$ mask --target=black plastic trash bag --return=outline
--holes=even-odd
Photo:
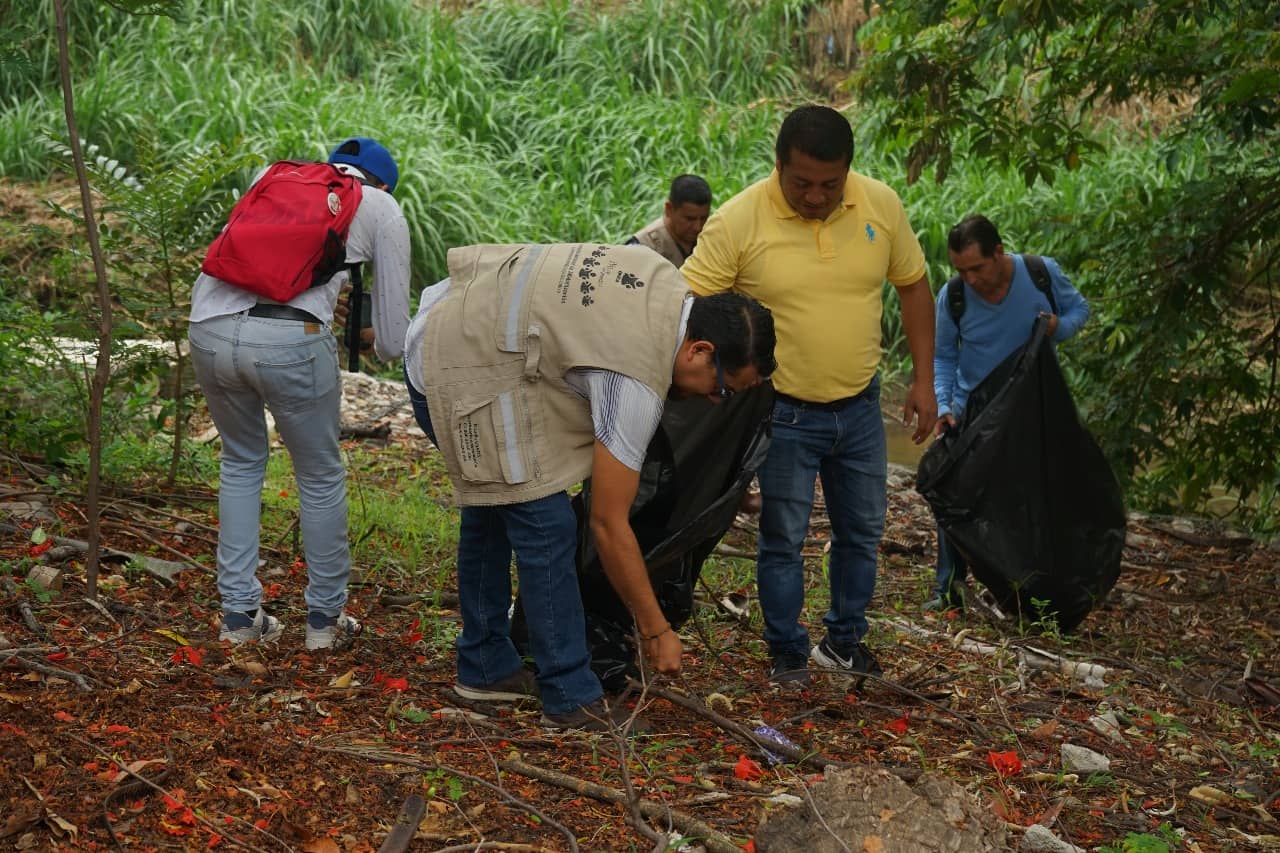
[[[660,426],[647,449],[630,518],[659,604],[674,629],[684,624],[692,613],[694,591],[704,561],[731,526],[744,493],[764,459],[769,442],[773,389],[767,382],[714,405],[703,397],[667,401]],[[637,674],[632,615],[615,593],[604,572],[589,531],[591,489],[589,480],[572,502],[578,518],[578,577],[584,608],[592,669],[610,692],[623,688],[628,676]],[[527,652],[522,603],[517,603],[511,634],[522,654]]]
[[[935,441],[918,464],[917,490],[927,499],[948,539],[966,556],[974,576],[991,590],[1001,606],[1029,622],[1054,613],[1059,629],[1072,631],[1113,586],[1118,577],[1125,534],[1125,514],[1118,482],[1097,444],[1081,423],[1045,329],[1046,320],[1036,322],[1029,342],[1002,362],[971,394],[958,425]]]

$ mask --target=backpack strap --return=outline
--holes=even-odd
[[[1048,300],[1053,314],[1057,315],[1058,311],[1053,293],[1051,277],[1043,258],[1039,255],[1029,254],[1023,254],[1022,257],[1032,280],[1036,287]]]

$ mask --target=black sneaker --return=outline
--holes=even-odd
[[[594,733],[606,733],[616,730],[620,730],[629,723],[628,734],[646,734],[652,729],[644,717],[638,715],[632,720],[630,710],[622,706],[608,707],[602,699],[597,700],[562,714],[551,714],[544,711],[540,724],[545,728],[558,731],[573,730]]]
[[[807,686],[810,682],[810,676],[807,659],[799,655],[774,658],[771,667],[768,680],[770,685],[779,686]]]
[[[537,683],[533,674],[526,669],[521,668],[505,678],[488,685],[480,686],[466,685],[460,682],[455,683],[453,692],[465,699],[481,702],[515,702],[538,695]]]
[[[821,643],[813,647],[810,656],[814,663],[823,668],[843,671],[851,674],[879,676],[883,675],[882,667],[865,643],[859,642],[847,652],[842,654],[830,643],[829,637],[824,637]]]

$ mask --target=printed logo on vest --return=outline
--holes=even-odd
[[[336,216],[340,213],[342,205],[339,197],[336,192],[330,191],[327,197],[327,205],[331,215]]]
[[[865,231],[869,242],[874,242],[876,235],[875,231],[870,223],[865,224]]]

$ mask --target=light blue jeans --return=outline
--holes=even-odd
[[[804,601],[804,568],[801,550],[809,528],[816,478],[820,476],[832,531],[828,568],[831,605],[823,620],[832,645],[843,654],[861,640],[869,628],[864,614],[875,590],[878,548],[885,522],[887,458],[877,376],[864,392],[834,412],[778,399],[774,404],[772,441],[759,475],[762,498],[757,569],[757,582],[767,645],[774,660],[801,660],[809,654],[808,630],[799,623]]]
[[[338,616],[346,603],[350,567],[345,470],[338,441],[340,389],[336,343],[328,327],[299,321],[252,317],[242,313],[208,319],[188,326],[194,369],[222,442],[219,496],[219,537],[217,553],[217,581],[224,611],[251,611],[262,604],[262,586],[255,574],[258,562],[261,495],[270,448],[264,408],[270,410],[293,463],[300,508],[300,525],[309,581],[304,596],[309,613]]]

